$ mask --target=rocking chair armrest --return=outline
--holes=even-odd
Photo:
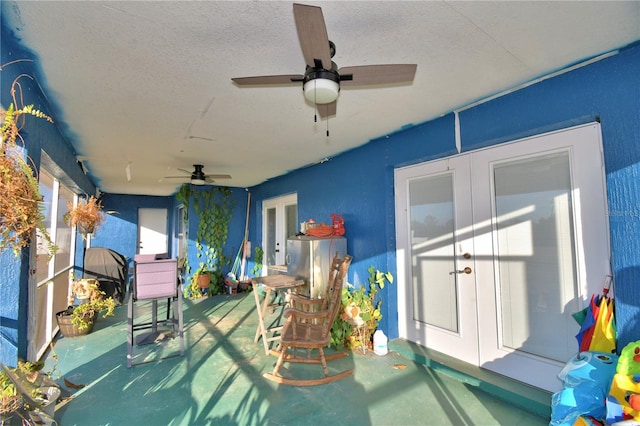
[[[283,316],[287,318],[292,317],[291,319],[294,320],[298,318],[303,319],[321,319],[325,318],[329,315],[330,311],[328,310],[324,310],[313,312],[300,311],[300,310],[292,308],[288,308],[283,311]]]
[[[309,306],[322,304],[323,300],[324,299],[312,299],[306,296],[295,294],[291,294],[290,297],[290,302],[293,303]]]

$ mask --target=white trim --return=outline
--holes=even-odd
[[[618,54],[620,50],[616,49],[566,68],[550,73],[503,91],[497,93],[493,95],[478,100],[455,109],[454,112],[461,112],[472,108],[508,94],[519,91],[525,88],[543,81],[572,71],[586,66]]]

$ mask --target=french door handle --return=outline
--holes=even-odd
[[[449,273],[452,274],[463,274],[461,273],[467,274],[471,274],[472,272],[472,268],[468,267],[465,267],[465,268],[461,270],[457,270]]]

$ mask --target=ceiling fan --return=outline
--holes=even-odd
[[[302,83],[304,95],[307,100],[315,104],[321,117],[328,117],[336,114],[336,102],[341,86],[350,87],[399,83],[409,83],[414,80],[417,64],[395,64],[354,66],[338,68],[331,59],[335,53],[335,44],[329,40],[321,7],[293,3],[293,11],[298,35],[306,65],[305,75],[275,75],[231,78],[239,86],[254,86],[296,84]]]
[[[203,165],[197,164],[193,164],[194,170],[192,171],[187,170],[179,168],[177,169],[187,174],[186,175],[180,176],[166,176],[162,179],[185,179],[190,176],[190,183],[194,185],[204,185],[207,183],[213,183],[215,179],[228,179],[232,177],[227,174],[205,174],[203,171]]]

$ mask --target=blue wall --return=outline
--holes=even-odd
[[[611,57],[582,68],[542,81],[459,113],[462,152],[599,119],[602,127],[612,246],[612,261],[617,297],[617,312],[620,346],[640,338],[640,45],[636,44]],[[371,265],[396,275],[395,258],[395,225],[393,179],[393,168],[455,154],[455,122],[453,113],[445,116],[376,140],[334,158],[327,162],[282,176],[251,189],[258,209],[263,199],[298,191],[299,220],[313,217],[317,220],[330,222],[330,212],[344,215],[348,241],[348,251],[355,259],[349,275],[350,281],[357,285],[367,282],[367,268]],[[380,325],[392,339],[398,336],[396,283],[382,290],[384,317]],[[255,223],[254,235],[260,235],[259,224]]]
[[[26,117],[25,126],[21,132],[29,155],[35,167],[39,168],[42,161],[48,160],[40,154],[44,150],[59,167],[50,169],[54,176],[62,180],[78,193],[95,193],[95,187],[76,162],[75,154],[67,139],[68,135],[61,133],[62,124],[56,109],[41,92],[40,88],[43,82],[30,78],[38,73],[35,62],[15,60],[33,59],[34,55],[27,51],[18,47],[12,34],[8,33],[3,24],[0,36],[0,63],[2,67],[0,74],[0,103],[5,110],[13,101],[11,94],[12,83],[18,79],[22,90],[17,96],[22,95],[22,106],[33,104],[36,108],[53,117],[56,123],[52,124],[44,120],[30,116]],[[28,250],[24,250],[22,254],[16,258],[11,251],[0,253],[0,362],[14,366],[18,357],[27,358],[27,318],[29,269],[28,258]]]

